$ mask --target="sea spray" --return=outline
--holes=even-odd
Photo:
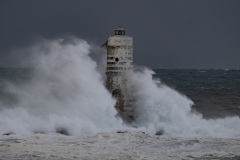
[[[193,137],[231,137],[233,138],[240,137],[240,121],[239,117],[229,117],[221,119],[209,120],[203,119],[201,114],[196,113],[191,111],[191,109],[193,102],[188,98],[184,95],[167,86],[163,84],[157,79],[153,79],[154,72],[148,69],[144,69],[137,72],[130,76],[131,78],[132,85],[134,89],[134,96],[136,101],[135,108],[135,125],[139,127],[141,126],[146,128],[146,132],[150,134],[160,133],[172,136]]]
[[[13,132],[17,134],[27,134],[37,132],[46,132],[44,133],[54,132],[59,128],[66,128],[70,134],[93,133],[118,130],[125,127],[124,126],[121,119],[115,117],[116,113],[115,108],[114,110],[115,101],[108,92],[100,75],[96,70],[96,64],[89,56],[90,47],[86,41],[74,38],[72,41],[67,43],[63,40],[42,40],[30,47],[18,51],[23,55],[20,60],[22,65],[29,68],[33,71],[31,81],[26,84],[19,85],[11,83],[5,84],[6,90],[17,98],[17,103],[12,107],[4,106],[0,107],[3,108],[0,112],[0,134],[4,134],[6,132]]]
[[[17,55],[14,66],[28,68],[31,72],[26,83],[17,83],[8,81],[1,84],[6,95],[10,95],[14,100],[10,102],[5,100],[1,96],[0,103],[0,134],[9,133],[22,134],[64,132],[71,135],[84,134],[89,134],[101,132],[108,132],[122,130],[132,130],[132,127],[127,127],[119,117],[116,117],[117,113],[114,107],[115,101],[105,87],[102,73],[104,67],[97,66],[96,62],[91,59],[89,55],[92,48],[86,41],[76,38],[72,38],[67,41],[63,39],[51,40],[42,40],[29,47],[17,50],[11,55]],[[135,110],[134,115],[135,119],[134,126],[136,130],[140,130],[152,135],[159,133],[172,136],[197,137],[240,137],[240,122],[239,117],[227,117],[229,118],[207,120],[202,118],[201,114],[196,114],[191,111],[191,107],[193,103],[190,99],[178,92],[163,84],[158,80],[153,78],[154,72],[148,69],[141,69],[128,76],[131,81],[131,85],[134,89],[133,95],[135,98]]]

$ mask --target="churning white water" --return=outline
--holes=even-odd
[[[65,128],[70,134],[87,133],[93,133],[107,131],[113,131],[124,128],[121,119],[115,117],[116,113],[114,107],[115,101],[104,87],[104,83],[100,75],[96,70],[96,63],[89,57],[90,47],[87,42],[79,39],[73,39],[70,43],[66,43],[62,40],[51,40],[53,41],[44,40],[26,49],[21,50],[21,52],[30,53],[23,57],[28,59],[21,59],[25,67],[29,67],[33,69],[32,81],[26,85],[20,86],[13,84],[8,84],[8,91],[16,95],[17,97],[18,103],[13,107],[4,106],[0,113],[0,134],[11,132],[18,134],[27,134],[35,132],[46,132],[44,133],[54,132],[58,128]]]
[[[141,72],[136,73],[131,76],[132,81],[134,85],[136,101],[136,105],[135,112],[136,122],[137,126],[142,126],[146,127],[146,131],[151,134],[158,132],[169,135],[173,136],[190,137],[225,137],[240,138],[240,121],[239,117],[229,117],[221,119],[211,119],[209,120],[203,119],[201,114],[195,113],[192,112],[191,107],[193,103],[190,99],[178,92],[163,84],[161,84],[160,80],[153,80],[152,74],[155,72],[146,69]]]
[[[5,86],[7,91],[14,94],[17,98],[17,103],[10,107],[0,102],[0,135],[9,132],[17,134],[30,134],[36,132],[53,133],[60,128],[64,128],[72,135],[125,130],[132,130],[133,128],[123,124],[122,120],[116,116],[116,111],[114,108],[115,101],[105,87],[103,78],[97,68],[97,63],[89,57],[91,46],[85,41],[73,37],[70,43],[63,40],[43,40],[25,49],[17,51],[26,54],[19,60],[24,66],[33,69],[32,81],[27,84],[21,85],[10,83]],[[174,136],[199,137],[240,137],[240,121],[239,117],[231,117],[222,119],[210,120],[203,119],[200,114],[192,113],[191,108],[193,102],[185,96],[153,79],[152,77],[153,71],[145,69],[134,73],[130,77],[134,89],[134,96],[136,100],[135,115],[136,120],[134,126],[137,126],[136,130],[144,131],[150,134],[154,134],[161,131],[164,134]]]

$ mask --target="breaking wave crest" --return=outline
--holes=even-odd
[[[136,100],[135,115],[136,121],[136,125],[145,127],[147,132],[150,134],[158,133],[161,134],[165,134],[173,136],[190,137],[229,137],[240,138],[240,121],[239,117],[228,117],[220,119],[211,119],[209,120],[203,119],[201,114],[192,111],[191,108],[194,103],[190,99],[178,92],[163,84],[157,79],[154,80],[153,77],[154,72],[150,70],[146,69],[131,76],[135,91],[134,94]]]
[[[116,112],[114,108],[115,101],[104,87],[104,83],[100,74],[96,69],[97,64],[89,57],[90,47],[87,42],[79,39],[72,39],[70,43],[63,40],[43,40],[26,49],[20,50],[23,55],[21,61],[25,62],[20,64],[33,70],[31,81],[26,84],[20,86],[17,84],[8,84],[7,88],[8,92],[16,96],[17,100],[16,104],[10,108],[7,106],[2,106],[0,113],[0,133],[11,132],[18,134],[27,134],[35,132],[46,132],[44,133],[54,132],[59,128],[63,128],[71,134],[86,133],[93,133],[113,130],[124,128],[121,119],[115,118]]]
[[[89,55],[92,47],[85,41],[73,37],[69,43],[64,40],[43,40],[27,48],[18,51],[23,57],[19,59],[22,67],[32,68],[31,82],[23,84],[5,82],[5,90],[16,97],[16,102],[10,106],[0,100],[0,135],[9,132],[17,134],[30,134],[36,132],[52,133],[53,132],[64,132],[64,130],[74,135],[123,130],[131,130],[134,128],[124,125],[122,120],[116,116],[116,110],[114,109],[115,101],[105,87],[103,77],[99,72],[96,62],[91,59]],[[147,69],[142,69],[144,70],[133,73],[130,77],[134,91],[134,96],[136,100],[134,117],[135,121],[136,130],[144,131],[150,134],[160,133],[173,136],[228,137],[240,137],[240,122],[239,117],[231,117],[222,119],[210,120],[204,120],[200,114],[192,113],[191,108],[193,102],[185,96],[163,84],[158,80],[154,80],[152,76],[154,72]]]

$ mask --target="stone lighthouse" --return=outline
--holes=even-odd
[[[125,29],[120,25],[117,29],[115,29],[114,35],[110,36],[107,40],[102,46],[105,46],[107,50],[107,62],[106,75],[107,77],[106,86],[110,92],[111,92],[113,97],[115,97],[117,101],[115,107],[121,117],[125,118],[131,118],[132,116],[132,104],[131,106],[132,98],[132,90],[128,83],[128,77],[131,73],[133,69],[133,38],[126,35]]]

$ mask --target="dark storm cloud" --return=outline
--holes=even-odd
[[[154,68],[240,68],[240,1],[228,0],[213,0],[209,1],[205,0],[198,1],[186,0],[176,0],[154,1],[138,0],[134,1],[124,0],[119,1],[99,0],[92,1],[70,0],[0,0],[0,51],[1,55],[6,54],[8,50],[26,45],[32,41],[37,37],[52,38],[60,37],[64,35],[74,35],[95,43],[101,45],[119,24],[125,26],[128,35],[133,36],[134,40],[134,56],[135,64],[144,65]]]

